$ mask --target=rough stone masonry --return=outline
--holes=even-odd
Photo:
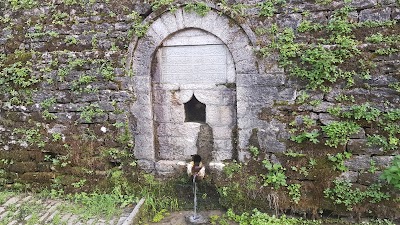
[[[0,6],[0,135],[0,181],[1,185],[28,184],[34,187],[53,184],[55,178],[67,185],[88,174],[96,181],[101,181],[109,169],[121,165],[121,160],[132,156],[145,171],[168,177],[178,173],[192,154],[203,153],[210,169],[222,169],[224,163],[232,161],[247,162],[254,157],[248,148],[255,147],[261,152],[260,158],[283,164],[283,158],[292,153],[306,154],[331,170],[327,154],[334,155],[341,152],[351,152],[352,156],[344,161],[345,171],[331,173],[361,187],[365,187],[379,180],[380,175],[399,153],[397,142],[400,135],[368,121],[360,121],[360,129],[335,147],[324,144],[331,136],[320,128],[342,119],[330,112],[336,107],[351,110],[353,105],[366,103],[384,113],[399,107],[399,30],[400,8],[397,0],[341,1],[272,1],[270,7],[263,1],[210,1],[204,2],[172,1],[164,5],[157,1],[110,1],[57,0],[53,1],[1,1]],[[350,57],[344,62],[334,62],[331,66],[343,72],[340,77],[324,81],[318,87],[308,88],[312,81],[293,75],[297,60],[284,64],[283,59],[293,57],[289,53],[298,52],[298,60],[310,60],[300,55],[301,48],[319,45],[320,54],[338,48]],[[184,108],[191,100],[204,107],[204,122],[187,120],[197,110]],[[371,144],[367,138],[381,133],[393,149],[387,150],[384,145]],[[315,180],[295,174],[287,167],[288,178],[299,183],[315,184]],[[300,141],[299,130],[309,135],[314,131],[318,132],[318,144],[312,144],[310,136]],[[290,35],[284,36],[285,29],[293,30],[295,37],[292,45],[287,45]],[[349,10],[344,24],[335,23],[345,11]],[[358,24],[349,35],[345,24]],[[334,39],[328,38],[330,32],[341,33]],[[302,63],[306,70],[312,68],[313,63]],[[323,85],[329,86],[329,91],[320,90]],[[370,66],[368,74],[360,72]],[[295,49],[280,49],[284,45]],[[398,118],[393,124],[398,125]]]

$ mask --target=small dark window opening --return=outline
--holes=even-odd
[[[191,99],[191,100],[186,103],[184,103],[185,115],[185,122],[194,122],[205,123],[206,121],[206,105],[198,101],[194,95],[193,95]]]

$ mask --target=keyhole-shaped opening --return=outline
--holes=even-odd
[[[193,95],[191,99],[186,103],[184,103],[185,115],[185,122],[194,122],[205,123],[206,121],[206,105],[197,100],[197,98]]]

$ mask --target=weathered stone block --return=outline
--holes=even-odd
[[[195,154],[196,154],[197,150],[196,145],[197,135],[198,134],[194,132],[190,134],[192,135],[187,135],[185,139],[182,140],[182,137],[160,137],[159,136],[158,141],[163,144],[159,146],[159,155],[160,159],[171,160],[183,160],[188,159],[190,155]]]
[[[396,8],[392,9],[392,19],[397,20],[399,20],[400,18],[400,9],[399,8]]]
[[[350,171],[367,171],[370,167],[370,163],[371,157],[367,155],[361,155],[357,156],[354,156],[348,160],[345,161],[345,166],[349,168]]]
[[[186,173],[186,162],[182,161],[172,160],[174,161],[164,160],[160,160],[155,163],[155,168],[157,172],[157,174],[162,176],[166,176],[166,177],[175,175],[184,174]]]
[[[117,31],[126,31],[130,29],[130,25],[124,22],[118,22],[120,23],[115,23],[114,25],[114,29]]]
[[[377,5],[377,0],[354,0],[350,3],[350,7],[351,6],[357,9],[362,9],[369,8],[373,7]]]
[[[52,163],[48,162],[43,162],[45,163],[38,163],[37,166],[37,171],[40,172],[50,172],[52,171],[51,166]]]
[[[286,151],[286,147],[285,144],[277,140],[276,136],[277,135],[264,130],[261,130],[259,133],[258,137],[261,149],[265,149],[266,152],[273,153],[282,153]]]
[[[211,107],[207,107],[206,110],[206,122],[211,126],[221,126],[225,125],[226,126],[230,126],[234,123],[233,119],[234,114],[232,106],[222,106],[216,107],[218,106],[215,106]]]
[[[201,16],[194,12],[189,12],[185,10],[182,10],[183,19],[183,23],[186,28],[197,27],[202,27],[201,24],[203,20],[203,19]]]
[[[376,9],[366,9],[361,11],[359,17],[360,22],[371,21],[381,22],[385,21],[390,20],[391,12],[391,8],[386,7],[388,8]]]
[[[323,125],[327,125],[333,122],[338,120],[338,119],[332,116],[328,113],[320,113],[318,116],[320,121]]]
[[[216,126],[212,128],[213,133],[213,137],[216,139],[229,139],[231,138],[233,133],[231,128],[226,126]]]
[[[391,163],[394,158],[394,156],[374,156],[373,158],[372,156],[372,161],[373,159],[376,163],[376,166],[380,168],[388,168],[391,164]]]
[[[339,177],[339,179],[353,183],[357,182],[359,174],[357,173],[359,172],[350,171],[346,171],[348,172],[343,172]]]
[[[219,162],[226,160],[232,159],[232,151],[220,151],[216,150],[218,151],[214,151],[212,152],[213,158],[213,160]]]
[[[295,31],[300,24],[302,19],[302,15],[298,13],[294,13],[292,14],[280,14],[277,16],[278,22],[279,27],[286,27],[291,28]]]
[[[210,84],[226,83],[227,81],[227,54],[226,47],[222,45],[199,45],[197,46],[182,46],[166,47],[162,48],[161,53],[162,60],[160,65],[161,71],[161,82],[164,83],[191,84],[189,83],[200,84]]]
[[[334,106],[334,104],[330,102],[326,102],[324,101],[319,104],[315,106],[313,106],[312,111],[320,113],[323,112],[321,113],[326,113],[328,109]]]
[[[79,118],[79,115],[77,113],[73,112],[67,112],[65,113],[55,113],[56,119],[57,122],[62,123],[71,123],[75,121]]]
[[[365,130],[363,128],[359,128],[361,129],[356,133],[351,135],[350,138],[353,139],[362,139],[366,137],[365,134]]]
[[[362,185],[364,185],[368,186],[378,182],[380,179],[381,172],[378,171],[374,173],[366,172],[364,172],[360,173],[358,182]]]
[[[347,151],[351,152],[354,154],[362,154],[375,155],[379,155],[384,154],[384,151],[382,147],[376,146],[368,146],[367,144],[367,140],[365,139],[350,139],[347,144]]]
[[[175,19],[174,15],[167,13],[168,14],[163,14],[160,18],[163,23],[165,27],[168,31],[168,33],[173,33],[177,31],[178,29],[178,27],[176,21],[176,17]]]

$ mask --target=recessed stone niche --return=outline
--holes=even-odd
[[[157,52],[153,67],[153,103],[156,143],[156,160],[188,160],[192,154],[198,153],[199,135],[205,142],[212,142],[213,146],[209,150],[207,158],[212,161],[220,161],[232,158],[232,153],[235,148],[233,144],[233,130],[236,126],[236,103],[235,70],[231,54],[221,40],[209,33],[198,29],[187,29],[173,35],[164,42]],[[205,135],[200,133],[200,127],[205,124],[209,126],[213,135],[208,135],[209,140],[204,140]]]

